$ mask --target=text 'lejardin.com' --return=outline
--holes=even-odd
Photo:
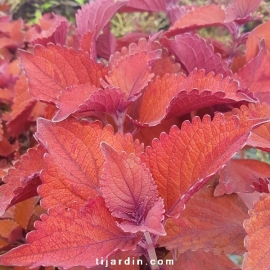
[[[108,259],[104,260],[103,258],[100,259],[96,258],[96,264],[98,265],[102,265],[106,267],[113,266],[117,266],[124,265],[128,266],[129,265],[143,265],[144,263],[145,262],[141,259],[137,259],[128,257],[127,259]],[[150,260],[150,265],[154,265],[156,264],[160,266],[163,265],[172,265],[174,264],[174,260],[172,259],[168,259],[164,260],[160,259],[156,261],[154,260]]]

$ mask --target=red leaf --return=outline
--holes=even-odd
[[[71,114],[75,112],[79,109],[80,105],[84,104],[86,100],[88,100],[92,93],[93,94],[97,89],[96,85],[86,84],[84,85],[77,85],[71,86],[66,88],[64,92],[61,93],[56,102],[56,104],[58,108],[59,109],[55,115],[52,120],[55,121],[61,121],[65,119]]]
[[[48,102],[57,102],[57,98],[61,93],[66,91],[66,88],[76,85],[91,84],[100,87],[100,80],[107,72],[107,70],[103,68],[101,64],[97,64],[85,53],[80,51],[77,54],[74,50],[59,46],[55,46],[50,43],[47,48],[39,45],[35,46],[34,55],[21,51],[20,56],[24,68],[29,82],[30,92],[35,99],[42,100]]]
[[[21,161],[16,162],[13,168],[9,170],[7,175],[3,178],[4,184],[0,186],[0,195],[1,193],[0,202],[0,214],[3,214],[8,207],[21,201],[37,195],[36,189],[39,183],[40,183],[37,179],[41,170],[43,169],[44,165],[43,160],[43,156],[45,152],[44,148],[40,146],[36,149],[30,149],[26,154],[21,157]],[[34,188],[32,185],[34,182]],[[29,192],[29,187],[30,189],[31,192]]]
[[[116,50],[116,45],[118,41],[115,37],[110,31],[110,24],[108,24],[108,27],[105,27],[102,34],[98,37],[96,44],[97,50],[97,55],[107,60],[109,60],[110,56],[114,54]]]
[[[259,6],[262,0],[234,0],[232,4],[229,8],[226,9],[226,14],[227,20],[225,21],[230,21],[238,19],[242,19],[245,18],[255,11]]]
[[[107,88],[98,90],[99,91],[94,92],[86,102],[80,106],[78,111],[76,112],[80,115],[86,115],[88,116],[92,114],[90,113],[100,112],[109,114],[113,115],[119,110],[125,109],[126,105],[127,106],[125,94],[121,92],[118,88],[108,87]]]
[[[165,35],[169,37],[174,35],[178,33],[182,33],[185,32],[202,27],[215,26],[224,25],[225,15],[225,13],[221,6],[215,5],[208,5],[206,6],[198,7],[189,12],[185,15],[181,17],[178,21],[175,22],[165,34]]]
[[[120,88],[129,98],[141,92],[143,89],[153,77],[155,75],[151,71],[151,67],[155,59],[158,59],[160,56],[160,50],[150,51],[151,52],[143,51],[136,52],[134,53],[130,52],[125,55],[121,56],[117,53],[111,60],[111,67],[109,72],[106,78],[109,84],[112,86]]]
[[[240,118],[242,122],[247,120],[249,119],[253,119],[266,118],[270,116],[270,108],[267,104],[263,103],[264,104],[257,103],[255,104],[249,104],[248,107],[243,105],[239,108],[241,109],[233,109],[232,113],[236,115]],[[248,140],[247,144],[249,145],[269,152],[270,150],[269,144],[270,140],[270,123],[265,123],[260,126],[253,129],[251,135]]]
[[[30,120],[28,120],[34,107],[36,103],[36,102],[29,93],[28,90],[28,84],[26,80],[25,76],[21,76],[19,80],[17,80],[15,87],[15,92],[16,92],[12,107],[11,115],[11,119],[7,124],[8,130],[10,134],[14,136],[18,136],[21,132],[25,131],[25,127],[27,127],[28,121]]]
[[[226,193],[228,194],[240,192],[254,192],[253,182],[258,182],[259,177],[270,177],[270,165],[266,163],[259,161],[251,159],[234,159],[229,161],[225,167],[220,171],[220,175],[219,184],[215,190],[215,196],[220,196]]]
[[[80,49],[83,51],[87,52],[92,59],[96,60],[96,47],[95,34],[97,34],[93,31],[94,32],[89,32],[88,30],[88,32],[82,35],[80,43]]]
[[[193,117],[192,124],[188,121],[184,121],[180,130],[175,126],[171,128],[169,135],[162,133],[159,140],[154,138],[151,147],[146,147],[146,153],[142,155],[142,159],[148,166],[158,186],[160,196],[164,198],[165,202],[165,207],[167,215],[177,217],[182,210],[184,205],[193,194],[204,185],[209,178],[224,166],[225,163],[232,158],[234,154],[246,144],[252,127],[255,123],[251,121],[241,123],[237,117],[232,117],[226,120],[222,114],[216,114],[212,122],[207,114],[202,121],[197,117]]]
[[[162,201],[156,202],[158,197],[157,187],[156,186],[149,170],[134,153],[128,155],[124,152],[119,153],[103,142],[101,146],[105,157],[105,163],[103,167],[103,175],[100,183],[102,195],[105,198],[106,204],[114,216],[128,221],[123,223],[123,230],[126,231],[135,232],[140,230],[145,231],[150,226],[151,233],[166,234],[161,223],[163,219],[163,206]],[[151,224],[149,221],[151,218],[156,221]],[[122,229],[122,222],[120,226]],[[158,205],[155,207],[155,203]]]
[[[217,74],[222,74],[225,76],[231,75],[231,71],[230,71],[226,62],[222,60],[220,55],[215,53],[212,45],[206,43],[206,41],[197,35],[184,34],[182,35],[177,35],[174,40],[170,40],[165,37],[163,40],[163,45],[167,47],[169,51],[175,55],[178,62],[179,60],[181,64],[186,70],[189,73],[195,69],[204,69],[206,73],[209,73],[211,70]]]
[[[83,35],[89,31],[91,32],[95,32],[98,36],[100,32],[110,20],[115,13],[122,7],[127,4],[127,1],[118,1],[116,2],[112,0],[98,0],[94,2],[91,2],[85,5],[78,11],[76,15],[77,31],[79,35]]]
[[[139,155],[143,149],[138,141],[133,142],[131,134],[123,136],[121,133],[114,134],[112,126],[106,126],[103,130],[100,122],[89,123],[88,121],[77,122],[75,119],[70,119],[57,123],[53,123],[44,119],[38,119],[38,131],[35,137],[45,146],[49,153],[45,158],[46,168],[42,174],[42,185],[39,189],[39,194],[43,197],[42,202],[42,206],[46,209],[58,205],[62,205],[78,209],[89,197],[93,197],[100,193],[99,184],[104,158],[100,148],[100,142],[105,141],[117,150]]]
[[[233,263],[226,255],[217,255],[213,253],[208,251],[206,252],[202,250],[198,250],[196,251],[188,251],[184,253],[179,255],[178,259],[174,262],[173,266],[167,266],[166,270],[176,270],[183,269],[194,270],[217,270],[217,266],[219,270],[240,270],[240,268]]]
[[[163,76],[167,73],[171,73],[174,74],[179,72],[181,67],[179,63],[175,63],[175,59],[173,55],[169,55],[168,51],[165,47],[162,51],[162,55],[161,58],[157,59],[153,65],[152,68],[152,72],[157,76]]]
[[[264,39],[264,40],[266,47],[267,50],[270,50],[270,35],[269,31],[270,21],[268,21],[260,25],[250,32],[246,43],[246,60],[249,61],[256,56],[259,50],[259,44],[262,39]]]
[[[79,265],[87,267],[96,266],[96,259],[101,257],[106,258],[115,251],[120,250],[128,250],[133,248],[139,240],[128,234],[123,232],[116,226],[116,221],[105,206],[102,198],[100,197],[89,201],[82,211],[78,211],[68,208],[51,209],[48,215],[42,215],[41,222],[36,222],[35,228],[38,230],[30,232],[27,236],[28,243],[10,251],[0,257],[0,265],[16,265],[36,267],[41,265],[46,266],[53,265],[59,267],[68,268]]]
[[[267,194],[263,194],[259,202],[255,203],[254,209],[250,213],[250,218],[244,222],[244,227],[247,233],[247,237],[245,239],[245,245],[248,251],[244,259],[243,265],[242,269],[247,270],[255,270],[268,269],[270,264],[269,256],[268,255],[270,250],[269,235],[270,205],[270,196]]]
[[[120,11],[124,12],[137,11],[137,10],[142,11],[151,11],[153,12],[166,11],[166,0],[131,0],[127,3],[129,4]]]
[[[238,89],[238,83],[232,80],[228,77],[224,78],[221,74],[215,76],[212,72],[205,75],[204,70],[195,70],[187,77],[182,75],[168,74],[162,77],[156,77],[145,90],[140,107],[137,121],[140,123],[153,126],[159,124],[164,119],[181,116],[189,112],[213,105],[226,103],[230,103],[243,100],[254,101],[254,99],[248,97],[245,93]]]
[[[243,68],[239,70],[236,77],[241,83],[244,87],[249,88],[250,91],[253,92],[256,97],[262,102],[267,102],[270,106],[270,98],[269,87],[268,83],[270,79],[270,54],[269,56],[263,44],[261,48],[256,57],[251,59]],[[256,69],[256,72],[253,70]]]
[[[27,32],[27,41],[33,44],[37,44],[35,40],[39,40],[47,45],[48,42],[55,42],[53,41],[61,42],[65,41],[67,28],[69,24],[66,18],[52,13],[46,13],[39,19],[38,24],[33,25]],[[63,33],[59,33],[62,29]]]
[[[69,26],[67,22],[66,21],[62,21],[56,28],[53,33],[49,36],[45,37],[41,37],[36,39],[31,42],[32,46],[39,44],[45,46],[47,46],[48,43],[52,43],[56,45],[59,44],[63,46],[66,42],[66,39]]]
[[[254,185],[255,190],[261,193],[270,193],[270,179],[268,178],[259,178],[259,181],[255,182],[253,182],[253,187]]]
[[[166,233],[163,225],[162,222],[164,218],[163,214],[164,212],[164,206],[163,201],[160,197],[158,200],[148,212],[145,219],[142,223],[138,225],[136,222],[126,221],[120,223],[119,226],[123,231],[127,232],[136,233],[139,231],[145,232],[146,231],[156,235],[166,235]]]
[[[243,222],[248,216],[248,209],[239,197],[235,194],[218,197],[214,197],[213,194],[214,189],[210,186],[204,186],[198,193],[191,197],[184,210],[178,219],[169,219],[166,224],[165,227],[167,234],[166,236],[160,238],[158,243],[168,249],[172,249],[177,248],[180,253],[192,250],[204,249],[219,254],[231,254],[229,253],[243,254],[245,250],[243,243],[245,232],[243,228]]]

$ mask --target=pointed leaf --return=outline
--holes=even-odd
[[[259,50],[259,44],[262,38],[263,40],[264,38],[265,45],[268,50],[270,50],[270,35],[269,31],[270,21],[268,21],[260,25],[250,32],[246,43],[246,60],[249,61],[256,56]]]
[[[223,253],[228,254],[232,253],[243,254],[245,250],[243,243],[245,232],[243,228],[243,222],[248,216],[248,209],[239,197],[235,194],[218,197],[214,197],[213,193],[214,189],[210,186],[204,186],[198,193],[191,197],[180,217],[176,220],[172,219],[168,220],[165,226],[167,235],[159,239],[159,244],[169,249],[177,248],[180,253],[192,250],[197,250],[202,248],[217,254]]]
[[[49,36],[45,37],[41,37],[36,39],[31,42],[32,46],[39,44],[45,46],[47,46],[48,43],[52,43],[56,45],[59,44],[63,46],[64,46],[66,42],[67,34],[69,26],[67,22],[66,21],[62,21],[56,28],[54,32]]]
[[[74,119],[70,119],[57,123],[53,123],[44,119],[38,119],[36,138],[45,146],[49,153],[45,158],[46,168],[42,174],[42,185],[39,189],[39,193],[43,198],[42,205],[45,209],[58,205],[62,205],[70,207],[79,208],[89,197],[93,197],[100,193],[99,188],[99,183],[101,175],[104,158],[100,148],[100,142],[105,141],[117,150],[139,155],[143,149],[138,141],[133,142],[131,134],[123,135],[119,133],[115,134],[112,127],[108,125],[103,130],[100,122],[89,123],[88,121],[84,121],[78,122]]]
[[[156,77],[145,90],[142,101],[140,106],[138,119],[135,119],[140,123],[150,125],[155,125],[160,123],[164,119],[181,116],[189,112],[213,105],[236,102],[236,101],[245,100],[252,101],[254,100],[238,89],[238,85],[237,81],[232,80],[228,77],[225,78],[221,75],[215,75],[211,72],[206,75],[204,70],[195,70],[187,77],[180,74],[167,74],[163,77]]]
[[[231,75],[231,71],[230,71],[226,62],[222,60],[220,54],[214,53],[214,49],[212,45],[206,43],[206,41],[197,35],[185,34],[182,35],[178,35],[172,40],[163,37],[163,45],[167,47],[170,53],[175,54],[176,60],[180,62],[182,67],[189,73],[196,68],[205,70],[206,74],[212,71],[217,74],[222,74],[225,76]]]
[[[36,102],[33,98],[28,91],[28,84],[25,76],[21,76],[19,80],[16,82],[15,89],[15,96],[13,102],[11,114],[11,120],[7,123],[7,127],[10,134],[14,136],[18,136],[21,133],[27,129],[29,118],[34,107],[36,103]]]
[[[208,5],[206,6],[198,7],[192,10],[175,22],[165,34],[168,37],[176,34],[185,32],[202,27],[216,26],[225,24],[224,23],[225,17],[225,13],[221,6],[215,5]]]
[[[76,15],[77,31],[79,35],[83,35],[89,31],[91,32],[95,31],[98,36],[100,32],[110,20],[115,13],[122,7],[127,4],[127,1],[118,1],[116,2],[112,0],[99,0],[94,2],[91,2],[85,5],[78,11]]]
[[[120,222],[119,227],[125,232],[137,233],[139,231],[145,232],[146,231],[156,235],[166,235],[166,232],[162,223],[162,222],[164,218],[163,214],[164,212],[164,206],[163,201],[160,197],[158,200],[149,211],[145,219],[142,223],[138,225],[136,222],[128,221]]]
[[[0,265],[16,265],[36,267],[41,265],[46,266],[53,265],[59,267],[68,268],[79,265],[87,267],[96,266],[96,258],[105,258],[115,251],[132,249],[138,240],[129,234],[123,232],[116,226],[116,221],[105,206],[102,198],[100,196],[95,200],[90,200],[81,212],[68,208],[51,209],[49,215],[43,215],[40,222],[36,222],[36,231],[33,231],[27,235],[28,244],[23,245],[1,256],[0,257]]]
[[[77,54],[74,50],[59,46],[55,46],[50,43],[47,48],[39,45],[35,46],[34,55],[21,51],[20,54],[21,61],[26,73],[29,82],[30,92],[35,99],[56,103],[57,102],[57,98],[62,92],[66,91],[66,88],[74,85],[85,84],[91,84],[99,87],[100,83],[99,80],[108,72],[101,65],[96,63],[85,53],[80,51]]]
[[[101,146],[105,159],[105,163],[103,167],[103,174],[100,182],[102,195],[105,199],[107,206],[115,217],[140,223],[144,217],[145,213],[147,214],[155,203],[158,197],[157,186],[156,186],[149,170],[140,160],[135,154],[128,154],[124,152],[119,153],[109,145],[102,143]]]
[[[122,9],[123,12],[128,11],[135,11],[139,10],[144,11],[149,11],[153,12],[166,11],[166,0],[130,0],[128,3],[128,5]]]
[[[243,105],[239,108],[241,109],[233,109],[232,113],[236,115],[242,120],[240,121],[245,121],[249,119],[264,118],[266,118],[270,116],[270,108],[267,104],[263,103],[264,104],[257,103],[255,104],[249,104],[248,107]],[[247,144],[254,147],[270,152],[270,148],[269,144],[270,140],[270,123],[265,123],[259,127],[255,127],[252,131],[251,135],[248,140]]]
[[[224,168],[221,169],[220,174],[219,184],[215,190],[215,196],[220,196],[226,193],[228,194],[240,192],[254,192],[253,182],[258,182],[259,177],[270,177],[270,165],[264,162],[259,161],[251,159],[231,159]]]
[[[44,148],[40,146],[36,149],[30,149],[26,154],[21,157],[21,161],[16,162],[13,168],[9,170],[7,175],[3,178],[4,184],[0,186],[0,213],[3,214],[6,209],[11,206],[21,201],[32,197],[37,195],[37,187],[40,183],[39,176],[40,172],[44,167],[43,156],[45,152]]]
[[[270,264],[270,260],[268,255],[270,250],[269,235],[270,206],[270,198],[269,194],[264,194],[266,195],[262,195],[260,201],[256,202],[253,209],[250,213],[250,218],[244,222],[244,227],[247,233],[247,237],[245,239],[245,245],[248,251],[245,257],[243,264],[243,270],[253,270],[268,269]]]
[[[121,91],[125,93],[128,97],[132,97],[142,91],[143,89],[153,77],[155,75],[151,71],[151,67],[155,59],[160,58],[160,51],[156,50],[151,52],[143,51],[133,54],[128,54],[121,57],[117,62],[114,60],[113,64],[106,78],[110,85],[121,89]]]
[[[227,8],[226,12],[227,17],[226,15],[227,18],[229,13],[230,20],[242,19],[248,16],[256,10],[260,4],[262,0],[234,0],[231,7]],[[228,18],[227,19],[226,21],[228,21]]]
[[[184,253],[179,255],[178,259],[174,262],[173,266],[167,266],[166,270],[177,270],[181,269],[196,270],[201,270],[205,269],[210,270],[217,270],[217,266],[219,270],[240,270],[240,268],[233,263],[226,255],[217,255],[213,253],[208,251],[206,252],[202,250],[198,250],[196,251],[188,251]]]
[[[107,87],[107,88],[94,92],[86,102],[80,106],[78,111],[76,112],[80,115],[86,115],[88,116],[92,114],[90,113],[96,112],[100,112],[109,114],[113,115],[119,110],[125,109],[126,105],[126,101],[125,95],[124,93],[120,91],[120,89],[112,87]]]
[[[98,88],[94,85],[87,84],[83,85],[77,85],[71,86],[66,88],[65,91],[61,93],[57,101],[56,100],[56,104],[58,108],[59,109],[55,115],[52,120],[55,121],[61,121],[65,119],[70,115],[75,112],[79,109],[80,105],[84,104],[86,100],[88,100],[92,93],[93,94],[97,89]]]
[[[241,123],[237,117],[232,117],[226,120],[222,114],[216,114],[212,122],[209,115],[204,116],[202,121],[197,117],[193,117],[192,124],[188,121],[184,121],[180,130],[175,126],[171,128],[169,135],[162,133],[159,140],[154,138],[151,147],[146,147],[146,153],[142,155],[142,159],[148,166],[158,186],[160,196],[164,198],[166,213],[172,216],[178,216],[183,208],[184,205],[193,194],[204,185],[210,176],[214,174],[223,167],[226,162],[232,158],[234,154],[246,144],[252,127],[255,123],[251,121]]]

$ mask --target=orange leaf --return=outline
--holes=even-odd
[[[42,215],[40,222],[36,222],[35,226],[37,230],[30,232],[27,236],[28,243],[10,251],[0,257],[0,265],[16,265],[36,267],[40,265],[47,266],[53,265],[58,267],[69,268],[75,265],[79,265],[87,267],[96,266],[96,258],[105,258],[116,251],[133,249],[136,245],[139,239],[129,234],[122,232],[120,228],[116,225],[116,221],[105,206],[104,201],[101,197],[97,197],[94,201],[90,199],[80,212],[69,208],[64,208],[50,209],[49,215]]]
[[[18,203],[15,207],[14,216],[14,218],[19,225],[26,230],[28,225],[29,220],[33,213],[34,213],[35,207],[39,199],[36,196],[35,198],[31,198],[22,202]]]
[[[102,65],[96,63],[91,59],[90,59],[88,54],[81,51],[77,53],[73,50],[65,47],[57,46],[50,44],[46,48],[39,45],[35,46],[34,54],[29,54],[28,52],[20,51],[20,56],[22,64],[29,82],[30,92],[35,99],[56,103],[58,97],[61,93],[66,91],[66,88],[76,85],[85,84],[91,84],[100,87],[100,79],[107,73],[107,69],[102,67]]]
[[[3,219],[1,220],[0,221],[0,236],[6,238],[8,238],[10,234],[18,225],[15,221],[8,219]]]
[[[157,188],[149,170],[134,153],[128,155],[124,152],[119,153],[107,144],[102,143],[101,146],[105,158],[105,162],[103,168],[103,174],[100,182],[102,195],[105,199],[106,205],[110,210],[113,216],[126,220],[118,225],[123,229],[123,231],[135,233],[138,231],[148,231],[154,234],[165,234],[165,232],[162,224],[164,211],[162,199],[157,202],[158,196]]]
[[[239,108],[241,109],[233,109],[232,113],[238,116],[242,122],[247,121],[245,120],[253,119],[266,118],[270,116],[270,108],[267,104],[263,103],[264,104],[257,103],[255,104],[249,104],[248,107],[243,105]],[[270,150],[269,141],[270,143],[270,123],[266,123],[254,128],[252,131],[247,143],[249,145],[269,152]]]
[[[100,122],[89,123],[88,121],[84,121],[78,122],[74,119],[70,119],[57,123],[53,123],[44,119],[38,119],[38,130],[36,137],[47,149],[49,153],[45,158],[46,168],[42,173],[42,179],[43,183],[39,190],[39,194],[43,197],[42,206],[46,209],[60,204],[70,207],[80,207],[89,197],[93,197],[100,193],[99,184],[104,158],[99,145],[102,141],[106,142],[119,151],[124,151],[138,155],[142,152],[143,148],[138,141],[133,142],[131,134],[123,135],[119,133],[115,134],[111,126],[106,126],[103,130]]]
[[[212,122],[209,115],[204,116],[202,121],[197,117],[193,117],[192,124],[188,121],[184,121],[180,130],[175,126],[171,128],[169,135],[162,133],[159,140],[155,138],[152,143],[152,147],[146,147],[146,153],[142,154],[142,159],[148,166],[158,186],[160,196],[164,198],[166,211],[167,215],[173,216],[177,217],[192,194],[202,187],[209,178],[224,166],[225,163],[232,158],[234,154],[246,144],[252,127],[257,124],[252,121],[248,121],[241,123],[237,117],[231,117],[225,121],[223,114],[216,114]],[[259,119],[257,123],[261,123]]]
[[[177,248],[180,253],[192,250],[204,249],[216,253],[231,254],[229,253],[243,254],[245,250],[243,242],[245,236],[245,232],[243,228],[243,222],[248,216],[248,209],[239,197],[235,194],[218,197],[214,197],[213,192],[214,191],[213,187],[205,186],[198,193],[191,197],[182,213],[176,220],[171,218],[167,222],[165,226],[167,235],[159,239],[159,244],[171,250],[172,249]]]
[[[270,205],[270,198],[269,194],[264,194],[259,201],[255,203],[253,210],[250,211],[250,218],[244,222],[244,227],[248,235],[245,240],[245,245],[248,251],[246,255],[244,260],[242,269],[247,270],[255,270],[268,269],[270,264],[270,259],[268,255],[270,250],[269,235]]]
[[[195,70],[187,77],[181,74],[167,74],[161,78],[157,77],[149,84],[144,93],[139,111],[138,119],[134,121],[146,125],[158,125],[163,119],[168,118],[181,116],[191,111],[214,105],[225,103],[230,103],[242,100],[254,101],[254,99],[248,97],[245,93],[238,89],[238,85],[237,81],[232,80],[228,77],[225,78],[221,75],[215,75],[211,72],[206,75],[204,70]]]

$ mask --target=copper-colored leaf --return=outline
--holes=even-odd
[[[131,97],[141,92],[143,89],[153,77],[154,75],[151,70],[151,67],[155,59],[159,59],[161,51],[159,50],[147,52],[148,51],[142,51],[135,53],[129,53],[123,56],[118,57],[121,58],[116,60],[116,55],[113,59],[113,64],[106,78],[110,85],[119,88],[129,97]]]
[[[197,35],[184,34],[175,36],[175,39],[170,39],[164,38],[163,43],[168,49],[172,53],[176,56],[176,60],[180,62],[182,66],[189,73],[194,70],[194,68],[200,69],[204,69],[207,74],[211,71],[215,72],[217,74],[230,75],[231,73],[228,67],[228,64],[222,60],[220,55],[214,52],[213,46],[206,43],[206,41]]]
[[[40,184],[39,175],[40,171],[44,168],[43,157],[45,151],[43,147],[40,146],[36,149],[30,149],[26,154],[21,157],[21,160],[15,163],[14,167],[9,170],[7,175],[3,178],[4,184],[0,186],[0,213],[4,213],[5,210],[10,206],[14,204],[37,195],[36,187]]]
[[[270,177],[270,165],[266,163],[257,160],[249,159],[233,159],[228,162],[224,168],[220,171],[220,175],[219,184],[215,190],[215,196],[219,196],[226,193],[228,194],[240,192],[254,192],[253,182],[258,182],[259,177]]]
[[[192,124],[188,121],[184,121],[180,130],[175,126],[171,128],[169,135],[162,133],[159,140],[154,138],[151,147],[146,147],[146,153],[142,155],[142,159],[148,166],[157,184],[160,195],[164,198],[166,213],[173,216],[178,216],[186,202],[195,192],[203,186],[210,176],[214,174],[239,150],[246,144],[252,127],[257,124],[252,121],[246,121],[241,123],[237,117],[231,117],[225,121],[223,114],[217,114],[212,121],[208,115],[204,116],[202,121],[197,117],[193,117]],[[255,120],[260,124],[262,120]]]
[[[243,222],[248,216],[248,209],[239,197],[235,194],[218,197],[214,197],[213,193],[214,189],[211,187],[205,186],[196,194],[191,197],[186,206],[186,208],[177,219],[169,219],[166,224],[165,227],[167,235],[159,239],[159,244],[169,249],[177,248],[179,252],[185,252],[191,250],[197,250],[202,248],[215,253],[231,254],[229,253],[243,254],[245,250],[243,241],[245,236],[245,232],[243,228]]]
[[[41,222],[36,222],[36,231],[33,231],[27,235],[28,244],[23,245],[1,256],[0,257],[0,265],[13,265],[30,266],[35,267],[40,265],[47,266],[53,265],[59,267],[68,268],[79,265],[89,267],[96,266],[96,259],[101,257],[105,258],[117,250],[128,250],[133,248],[139,240],[130,234],[122,232],[120,228],[116,225],[116,221],[105,206],[103,198],[99,197],[94,200],[89,200],[82,210],[78,211],[68,208],[51,209],[48,216],[44,214],[41,218]]]
[[[268,269],[270,264],[270,259],[268,255],[270,250],[269,235],[270,208],[270,198],[269,194],[263,194],[259,202],[255,203],[254,208],[250,213],[250,218],[244,223],[244,227],[248,235],[245,240],[245,245],[248,251],[245,257],[243,264],[243,270],[255,270]]]
[[[106,126],[103,130],[100,122],[95,122],[91,124],[87,121],[78,122],[74,119],[70,119],[57,123],[53,123],[44,119],[39,119],[36,137],[46,148],[50,154],[45,157],[46,167],[42,174],[42,179],[43,183],[39,190],[39,194],[43,197],[42,206],[46,209],[58,205],[63,205],[76,208],[80,207],[89,197],[93,197],[100,193],[99,188],[99,182],[101,175],[104,158],[100,148],[100,142],[105,141],[117,150],[130,153],[134,152],[137,155],[143,151],[142,147],[138,141],[133,142],[131,134],[123,135],[118,132],[115,136],[112,126]]]
[[[157,188],[149,170],[134,153],[128,155],[125,152],[119,153],[105,143],[102,143],[102,149],[105,159],[104,169],[100,185],[102,194],[105,199],[107,206],[115,217],[116,217],[126,220],[123,225],[123,227],[121,222],[120,227],[125,231],[129,231],[134,233],[140,230],[143,231],[149,229],[152,233],[161,234],[165,232],[161,223],[163,219],[163,204],[157,202],[158,195]],[[152,217],[155,222],[148,222]],[[157,203],[157,207],[152,207],[156,204]]]
[[[162,77],[156,77],[149,85],[144,92],[136,121],[142,124],[151,126],[159,124],[163,119],[181,116],[189,112],[213,105],[236,102],[237,101],[244,100],[253,101],[253,99],[240,90],[239,91],[237,81],[232,80],[228,77],[225,78],[221,75],[215,75],[211,72],[206,75],[204,70],[195,70],[187,77],[180,74],[167,74]]]
[[[239,108],[241,109],[233,109],[233,114],[235,114],[243,121],[250,119],[262,118],[266,118],[270,116],[270,108],[267,104],[263,103],[264,104],[257,103],[255,104],[249,104],[248,107],[243,105]],[[270,150],[269,141],[270,143],[270,123],[264,123],[264,124],[260,126],[253,129],[251,135],[248,140],[248,145],[264,150],[269,152]]]
[[[233,263],[226,255],[217,255],[211,252],[206,252],[202,250],[199,250],[195,251],[188,251],[184,253],[179,255],[178,259],[174,262],[173,266],[167,266],[166,270],[221,270],[240,270],[240,268]]]
[[[96,63],[85,53],[81,51],[77,53],[74,50],[50,44],[46,48],[39,45],[35,46],[34,54],[30,54],[26,52],[21,51],[20,56],[22,64],[29,82],[30,92],[35,99],[56,103],[58,97],[61,93],[66,91],[66,88],[76,85],[85,84],[90,84],[100,87],[100,80],[107,72],[107,70],[103,68],[101,64]]]
[[[34,197],[19,203],[15,206],[14,214],[14,218],[19,225],[26,230],[28,225],[28,223],[32,214],[34,213],[35,207],[39,199],[36,197]]]
[[[80,105],[84,104],[87,99],[98,89],[95,85],[85,84],[87,85],[76,85],[68,87],[65,91],[61,93],[61,94],[56,102],[56,104],[59,110],[58,110],[56,114],[53,118],[52,120],[55,121],[61,121],[65,119],[71,114],[75,112],[79,109]]]
[[[7,219],[3,219],[1,220],[0,221],[0,236],[6,238],[8,238],[10,234],[13,230],[14,229],[18,226],[17,222],[13,221],[15,220]]]

